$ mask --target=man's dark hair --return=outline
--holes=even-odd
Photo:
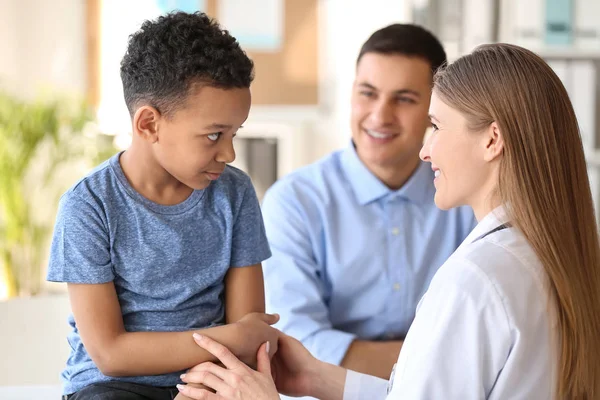
[[[411,24],[392,24],[373,33],[363,45],[357,59],[357,64],[365,54],[370,53],[386,54],[393,55],[397,54],[402,55],[419,57],[429,62],[433,73],[441,66],[447,63],[446,54],[441,43],[431,32],[419,26]]]
[[[253,63],[241,48],[235,38],[205,14],[198,12],[194,13],[174,12],[143,23],[140,30],[130,36],[126,53],[121,62],[120,70],[126,104],[132,117],[141,103],[149,104],[167,116],[183,105],[192,86],[198,82],[223,89],[236,88],[249,88],[253,78]]]

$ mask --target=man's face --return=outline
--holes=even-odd
[[[432,83],[431,65],[424,58],[399,55],[390,55],[374,53],[366,53],[358,63],[351,101],[352,108],[351,117],[352,135],[359,157],[371,171],[384,169],[389,170],[405,168],[406,164],[416,162],[422,145],[425,132],[429,125],[428,112]]]
[[[203,86],[191,93],[182,108],[176,111],[171,118],[160,117],[157,132],[158,140],[154,146],[154,157],[164,170],[184,185],[197,190],[205,188],[223,172],[226,164],[235,161],[235,152],[233,146],[233,139],[237,131],[248,116],[251,102],[250,92],[248,88],[221,89],[210,86]]]

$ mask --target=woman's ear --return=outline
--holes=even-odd
[[[137,135],[150,143],[156,143],[158,140],[158,124],[161,115],[157,109],[148,105],[146,105],[139,108],[136,112],[133,119],[133,131],[134,135]]]
[[[494,160],[502,154],[504,146],[504,142],[502,133],[499,128],[496,122],[494,120],[486,130],[484,134],[485,145],[484,154],[484,160],[489,162]]]

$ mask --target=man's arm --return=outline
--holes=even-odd
[[[267,192],[263,201],[263,213],[267,235],[273,256],[264,262],[267,311],[273,313],[277,313],[282,317],[277,327],[287,334],[296,338],[317,358],[328,363],[339,365],[356,335],[334,329],[327,300],[330,290],[326,281],[325,272],[318,255],[323,253],[321,233],[322,221],[319,208],[315,205],[316,201],[307,192],[313,189],[304,185],[295,186],[295,182],[288,179],[277,183]]]
[[[113,282],[101,284],[68,284],[68,288],[73,314],[84,345],[96,365],[102,373],[108,376],[137,376],[162,374],[186,369],[203,362],[215,360],[210,354],[197,346],[192,337],[192,332],[127,332],[124,327],[120,306]],[[239,355],[246,358],[264,342],[273,330],[265,324],[259,322],[246,329],[236,324],[227,325],[195,331],[219,341],[236,353],[249,353]]]
[[[344,368],[365,374],[379,377],[383,379],[389,379],[393,366],[397,361],[403,341],[393,341],[381,342],[354,340],[350,346],[340,365]]]

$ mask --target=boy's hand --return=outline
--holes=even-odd
[[[245,316],[238,321],[234,323],[238,328],[238,332],[239,342],[235,344],[232,350],[240,360],[255,369],[257,363],[256,354],[261,345],[266,342],[270,342],[270,354],[275,354],[277,350],[278,338],[280,333],[277,329],[270,327],[279,320],[279,315],[275,314],[251,313]]]

